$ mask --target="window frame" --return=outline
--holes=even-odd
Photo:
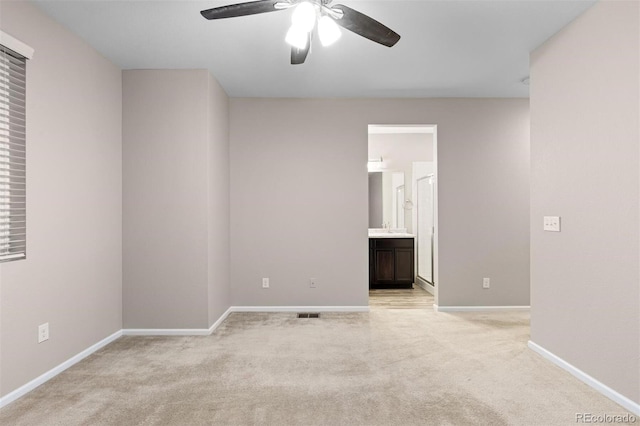
[[[19,40],[0,30],[0,263],[26,259],[27,244],[26,179],[26,143],[27,121],[26,101],[27,79],[27,61],[32,57],[34,50]]]

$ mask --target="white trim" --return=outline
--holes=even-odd
[[[434,309],[437,312],[480,312],[503,311],[525,311],[530,309],[530,306],[439,306],[434,304]]]
[[[210,334],[209,329],[123,329],[122,331],[124,336],[205,336]]]
[[[123,335],[122,330],[120,330],[98,342],[74,356],[15,390],[6,395],[0,399],[0,408],[1,408],[21,397],[59,374],[87,357],[115,340]]]
[[[204,336],[212,334],[232,312],[356,312],[369,312],[369,306],[243,306],[234,306],[229,308],[207,329],[122,329],[105,338],[24,385],[6,395],[0,399],[0,408],[16,400],[95,352],[124,335],[131,336],[194,336],[199,335]]]
[[[262,312],[266,313],[273,312],[271,313],[284,312],[359,312],[369,312],[369,306],[233,306],[229,309],[233,312]]]
[[[271,313],[284,312],[369,312],[369,306],[232,306],[208,329],[122,329],[123,335],[130,336],[206,336],[212,334],[228,316],[231,312],[242,312],[246,313],[255,312]]]
[[[122,329],[123,335],[130,336],[207,336],[212,334],[221,324],[232,311],[229,307],[210,328],[206,329]]]
[[[212,324],[208,331],[209,335],[213,333],[222,323],[228,316],[231,312],[231,308],[228,308],[219,318],[219,319]]]
[[[230,307],[221,316],[210,328],[206,329],[122,329],[114,333],[106,338],[86,349],[50,370],[8,394],[0,399],[0,408],[1,408],[21,397],[85,358],[117,339],[124,335],[153,336],[166,335],[164,336],[176,335],[210,335],[216,330],[227,317],[231,311]]]
[[[0,31],[0,44],[6,47],[23,56],[28,59],[32,59],[35,50],[23,42],[17,39],[12,36],[1,30]]]
[[[368,125],[368,133],[371,134],[433,134],[435,131],[435,125]]]
[[[586,373],[559,357],[537,344],[530,340],[528,343],[529,348],[554,364],[568,372],[603,395],[620,405],[634,414],[640,416],[640,403],[635,402],[612,389]]]
[[[431,284],[424,280],[420,277],[416,275],[415,284],[418,286],[429,293],[435,296],[435,287]]]

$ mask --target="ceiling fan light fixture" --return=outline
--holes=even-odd
[[[292,19],[293,27],[299,27],[303,29],[307,32],[312,31],[315,25],[316,21],[316,10],[315,6],[311,3],[307,1],[303,1],[296,6],[294,10],[292,15]]]
[[[324,15],[319,19],[318,24],[318,34],[321,42],[324,47],[329,46],[336,42],[341,36],[341,32],[338,26],[334,20],[328,16]]]
[[[288,44],[299,49],[306,49],[309,38],[309,32],[302,28],[294,24],[288,31],[285,40]]]
[[[292,24],[285,37],[286,42],[291,45],[291,65],[298,65],[304,63],[310,50],[312,35],[317,24],[319,36],[324,47],[330,45],[341,37],[341,27],[376,43],[389,47],[394,46],[400,39],[400,35],[376,20],[365,14],[342,4],[330,5],[332,0],[246,0],[239,3],[216,7],[200,11],[201,16],[208,20],[215,20],[268,13],[293,8],[291,16]]]

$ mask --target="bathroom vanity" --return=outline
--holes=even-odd
[[[385,232],[369,233],[369,289],[397,288],[412,288],[414,281],[414,238],[413,234]]]

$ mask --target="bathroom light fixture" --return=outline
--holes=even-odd
[[[384,164],[383,159],[384,158],[380,157],[378,158],[368,159],[367,167],[369,172],[378,172],[382,171]]]

